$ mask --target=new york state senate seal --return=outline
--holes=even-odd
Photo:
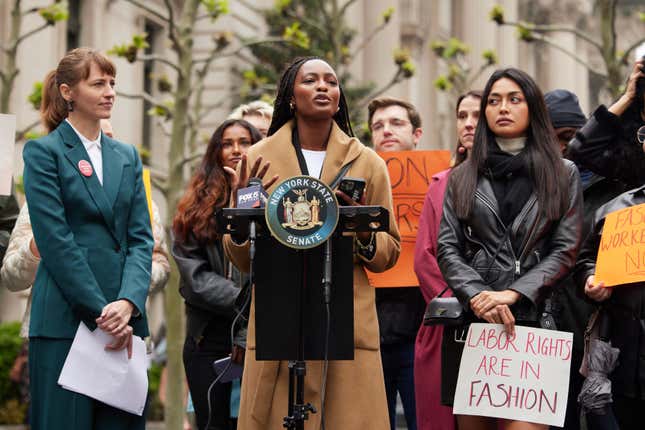
[[[315,178],[308,176],[297,176],[285,180],[277,185],[268,198],[265,214],[267,224],[273,236],[280,242],[286,246],[297,249],[308,249],[313,248],[325,242],[335,230],[339,218],[338,209],[338,204],[335,194],[326,184]]]

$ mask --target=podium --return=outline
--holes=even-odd
[[[219,233],[248,237],[249,224],[253,223],[256,232],[255,249],[251,250],[255,298],[256,360],[289,360],[290,374],[289,416],[285,418],[285,428],[301,429],[308,411],[316,412],[312,405],[304,403],[304,390],[305,360],[353,360],[354,354],[353,272],[354,268],[353,235],[346,233],[389,231],[389,212],[380,206],[340,206],[338,222],[332,236],[322,245],[309,249],[292,249],[277,241],[271,234],[266,224],[264,209],[246,209],[226,208],[217,213]],[[298,378],[297,397],[295,404],[291,390],[295,377]],[[327,301],[323,285],[326,281],[330,289]],[[331,279],[325,279],[325,273],[331,273]]]

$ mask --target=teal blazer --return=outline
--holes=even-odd
[[[130,323],[136,335],[143,337],[148,335],[145,304],[149,286],[153,243],[149,214],[142,177],[142,164],[135,148],[101,135],[103,171],[103,186],[99,181],[93,168],[91,176],[85,177],[79,169],[79,161],[84,160],[91,163],[88,153],[71,126],[64,120],[58,128],[45,137],[27,142],[23,150],[24,168],[24,184],[35,241],[42,258],[34,283],[29,337],[73,338],[81,320],[92,330],[96,327],[95,320],[107,303],[120,299],[128,299],[135,307]]]

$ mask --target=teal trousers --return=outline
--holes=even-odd
[[[145,430],[145,413],[141,417],[104,404],[81,394],[63,389],[57,382],[65,360],[72,343],[72,339],[58,339],[31,337],[29,347],[29,361],[31,404],[30,416],[31,424],[31,430]]]

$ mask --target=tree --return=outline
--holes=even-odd
[[[355,125],[360,123],[369,100],[382,94],[394,85],[414,75],[415,68],[406,49],[396,49],[392,54],[396,69],[391,79],[379,87],[374,83],[355,83],[349,71],[352,62],[358,55],[390,22],[395,10],[391,7],[382,12],[380,24],[360,40],[356,40],[356,31],[348,26],[345,17],[347,10],[356,0],[279,0],[275,8],[264,10],[256,8],[244,1],[248,6],[264,17],[268,27],[269,36],[282,37],[294,43],[288,44],[260,44],[250,47],[254,56],[251,67],[243,72],[244,82],[241,95],[244,100],[263,98],[272,98],[275,93],[277,83],[284,66],[297,56],[318,56],[325,59],[336,71],[343,87],[350,110],[350,117]]]
[[[448,68],[448,73],[439,76],[434,82],[434,86],[441,91],[452,91],[456,97],[472,89],[474,83],[488,68],[498,63],[497,54],[492,50],[486,50],[482,52],[482,57],[484,61],[480,67],[475,70],[473,70],[471,65],[467,62],[466,57],[470,50],[469,46],[457,38],[451,38],[446,41],[438,40],[431,43],[430,47],[435,55],[444,62],[445,62]]]
[[[595,13],[600,31],[600,40],[581,29],[571,26],[540,24],[521,21],[516,22],[505,19],[503,6],[495,5],[490,12],[490,19],[494,21],[501,26],[512,26],[518,29],[518,37],[525,42],[530,43],[540,41],[565,53],[587,68],[593,74],[598,74],[606,80],[606,89],[612,97],[617,98],[622,92],[626,74],[626,68],[629,64],[629,57],[636,48],[645,42],[645,37],[636,41],[624,50],[618,49],[618,40],[616,32],[617,4],[619,0],[595,0]],[[598,53],[604,65],[604,70],[598,70],[584,58],[560,45],[548,36],[554,33],[567,33],[586,43]],[[645,13],[639,13],[639,21],[645,24]]]
[[[10,102],[15,83],[20,71],[17,65],[17,57],[21,44],[27,39],[49,27],[54,25],[58,22],[67,20],[68,16],[68,5],[66,1],[60,2],[55,2],[46,7],[34,8],[23,11],[21,7],[21,0],[14,0],[11,11],[11,18],[9,32],[9,39],[2,47],[1,53],[4,58],[3,62],[4,66],[0,71],[0,112],[5,113],[10,112]],[[37,14],[44,20],[40,25],[28,31],[23,32],[23,18],[33,14]],[[16,133],[18,141],[28,131],[39,123],[35,122],[27,127],[23,130]]]

